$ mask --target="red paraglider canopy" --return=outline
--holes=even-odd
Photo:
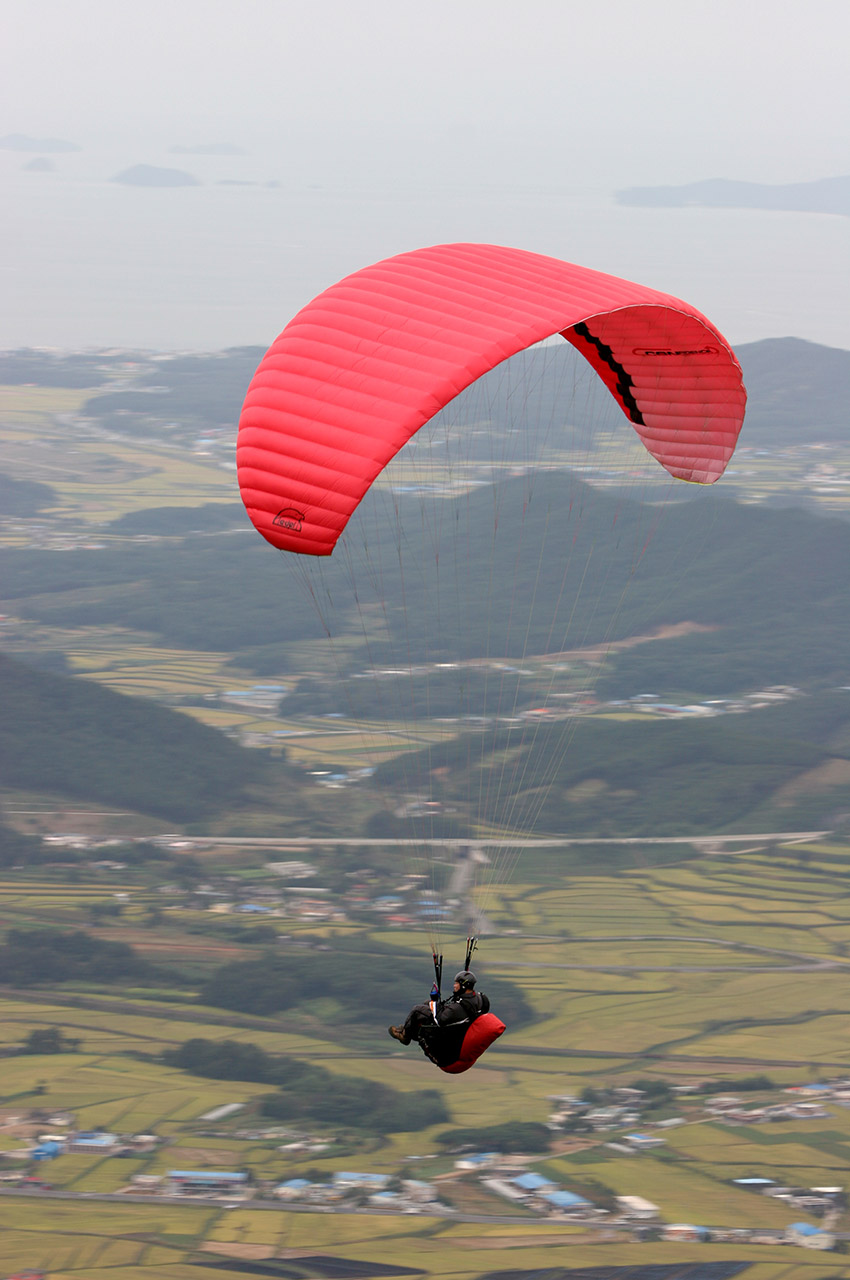
[[[710,484],[721,476],[735,448],[747,399],[737,358],[719,332],[693,307],[669,295],[606,274],[522,250],[479,244],[450,244],[405,253],[358,271],[319,295],[293,318],[265,355],[249,387],[240,419],[237,455],[240,489],[251,519],[263,537],[280,549],[318,556],[329,555],[351,515],[374,480],[413,434],[468,385],[513,354],[560,332],[597,370],[650,452],[673,477]]]

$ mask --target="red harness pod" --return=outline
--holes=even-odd
[[[458,1059],[453,1064],[439,1068],[449,1074],[459,1074],[471,1068],[479,1058],[506,1030],[506,1026],[495,1014],[488,1012],[475,1019],[466,1032]]]

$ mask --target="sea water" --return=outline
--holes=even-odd
[[[0,347],[49,346],[67,349],[122,346],[161,350],[213,350],[236,345],[267,345],[302,304],[342,276],[382,257],[433,243],[464,240],[507,244],[551,255],[645,283],[688,300],[709,316],[734,344],[790,335],[837,347],[850,348],[848,219],[839,216],[705,208],[657,209],[620,206],[611,191],[585,186],[514,187],[503,179],[487,187],[432,185],[427,179],[358,187],[356,183],[312,185],[271,176],[271,169],[219,157],[171,156],[169,164],[197,173],[201,185],[172,188],[127,186],[110,180],[122,166],[117,159],[94,166],[71,156],[55,156],[53,172],[26,171],[27,155],[0,152],[0,176],[6,192],[2,225],[4,305],[0,319]]]

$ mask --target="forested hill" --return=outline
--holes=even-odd
[[[625,638],[686,620],[711,629],[681,639],[659,656],[659,689],[729,693],[763,683],[848,682],[846,668],[850,605],[844,583],[850,556],[850,523],[794,511],[741,506],[717,493],[680,486],[686,501],[659,512],[611,493],[587,490],[574,477],[550,472],[535,479],[533,502],[525,503],[526,480],[508,480],[500,490],[482,489],[455,504],[465,532],[456,549],[462,592],[449,562],[456,546],[449,537],[437,562],[426,529],[413,530],[405,545],[406,572],[399,571],[394,527],[372,524],[371,564],[383,566],[377,581],[367,568],[352,575],[348,559],[339,555],[320,565],[296,566],[253,536],[188,537],[176,545],[120,545],[99,551],[67,552],[60,557],[39,551],[6,551],[2,557],[8,608],[17,615],[65,626],[116,625],[155,633],[171,644],[237,653],[241,665],[278,673],[290,669],[291,645],[323,636],[325,623],[361,642],[346,649],[350,668],[403,660],[451,661],[494,654],[544,653]],[[365,649],[360,618],[367,607],[374,589],[384,633]],[[644,646],[617,659],[623,667],[654,660]],[[324,612],[316,606],[318,590],[331,605]],[[652,666],[639,684],[653,688]],[[314,569],[317,592],[304,588]],[[439,610],[439,632],[431,623]]]
[[[268,764],[256,754],[238,747],[222,735],[184,716],[139,699],[127,697],[85,680],[51,675],[0,655],[0,772],[5,786],[63,794],[181,821],[208,815],[223,806],[237,804],[246,787]]]
[[[413,757],[387,762],[376,772],[375,785],[388,788],[429,784],[433,795],[463,815],[474,796],[480,822],[580,836],[677,835],[708,831],[757,831],[846,826],[850,804],[850,692],[823,694],[752,713],[706,720],[632,721],[596,718],[503,730],[448,742]],[[385,820],[381,831],[387,835],[401,828]],[[604,863],[606,851],[600,847],[591,857]]]
[[[779,445],[832,438],[846,439],[850,431],[847,409],[850,398],[850,352],[788,337],[737,346],[748,392],[748,406],[743,443]],[[243,348],[212,356],[177,357],[145,379],[144,383],[168,383],[154,392],[152,386],[98,397],[86,403],[85,414],[107,421],[111,429],[132,433],[143,416],[151,413],[153,392],[156,413],[186,420],[197,419],[200,424],[237,423],[244,394],[262,352],[256,348]],[[518,354],[511,362],[511,383],[522,392],[524,421],[530,426],[553,422],[567,403],[573,425],[590,433],[600,412],[608,412],[607,394],[581,357],[568,343],[556,344]],[[495,389],[488,398],[494,428],[506,428],[516,410],[516,399],[504,396],[501,386],[505,368],[501,365],[481,380]],[[462,397],[447,410],[454,420],[463,421],[464,410]],[[573,396],[573,386],[587,385],[587,400],[582,408],[583,396]]]
[[[848,440],[850,436],[850,352],[788,337],[746,344],[736,348],[743,370],[748,393],[747,411],[741,444],[773,448],[823,440]]]
[[[10,517],[29,516],[55,503],[57,499],[55,491],[45,484],[16,478],[0,473],[0,518]]]
[[[850,352],[790,337],[739,345],[735,348],[742,365],[749,396],[743,443],[775,445],[849,436]],[[196,424],[200,430],[218,424],[235,426],[248,384],[262,355],[262,347],[247,347],[200,355],[176,355],[153,364],[136,378],[133,387],[94,396],[85,404],[85,414],[119,432],[144,438],[150,416]],[[571,417],[578,414],[577,426],[590,428],[596,399],[590,400],[582,423],[583,394],[575,399],[568,394],[576,379],[585,378],[591,387],[596,381],[582,358],[565,342],[523,352],[511,362],[516,371],[514,382],[522,381],[528,421],[550,422],[556,405],[568,401]],[[102,383],[118,357],[100,353],[60,354],[25,350],[0,353],[0,383],[95,387]],[[504,425],[517,406],[496,393],[490,398],[496,428]],[[503,376],[503,365],[484,378],[496,387]],[[608,397],[599,384],[600,399]]]

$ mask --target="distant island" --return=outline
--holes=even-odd
[[[173,145],[170,149],[171,154],[189,155],[194,154],[201,155],[234,156],[247,154],[243,148],[227,143],[211,143],[207,144],[183,145]]]
[[[676,186],[632,187],[615,192],[618,203],[625,205],[664,208],[695,206],[721,208],[744,208],[772,211],[811,212],[850,216],[850,176],[840,176],[815,181],[777,185],[719,179],[713,179]]]
[[[198,179],[189,173],[181,170],[140,164],[131,167],[118,173],[112,178],[113,182],[134,186],[153,187],[180,187],[201,185]]]
[[[35,138],[21,134],[11,134],[0,137],[0,149],[22,152],[55,153],[81,151],[81,147],[73,142],[56,138]]]

